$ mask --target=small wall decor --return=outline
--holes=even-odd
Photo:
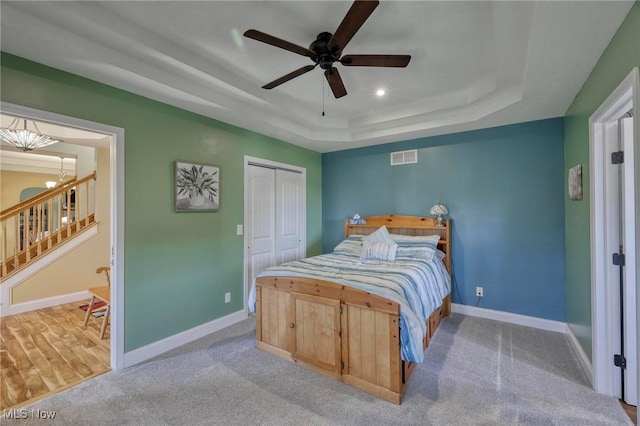
[[[568,184],[569,200],[583,200],[582,179],[582,165],[578,164],[569,170],[568,180]]]
[[[220,178],[220,170],[217,166],[198,163],[175,161],[175,207],[177,212],[213,211],[217,211],[219,207],[220,192],[219,188]]]

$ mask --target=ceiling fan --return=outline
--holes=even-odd
[[[263,86],[264,89],[271,89],[310,71],[319,66],[324,70],[324,74],[335,97],[339,98],[348,94],[337,68],[333,65],[337,62],[345,66],[396,67],[406,67],[411,59],[411,55],[348,55],[342,56],[342,51],[379,4],[379,1],[364,1],[356,0],[349,10],[334,34],[327,32],[321,32],[308,48],[303,47],[254,29],[247,30],[243,36],[281,48],[310,58],[314,65],[307,65],[283,76]]]

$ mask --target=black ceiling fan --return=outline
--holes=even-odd
[[[312,70],[317,66],[321,67],[335,97],[339,98],[348,94],[337,68],[333,64],[337,62],[345,66],[396,67],[406,67],[411,59],[411,55],[388,55],[384,54],[366,55],[348,55],[342,56],[342,51],[379,4],[379,1],[364,1],[356,0],[349,10],[334,34],[327,32],[321,32],[308,48],[303,47],[254,29],[247,30],[243,36],[281,48],[310,58],[314,65],[307,65],[283,76],[263,86],[264,89],[271,89]]]

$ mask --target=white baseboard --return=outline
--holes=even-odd
[[[139,348],[125,353],[124,356],[124,368],[129,367],[154,357],[175,348],[227,327],[243,320],[247,318],[247,313],[244,309],[239,311],[184,331]]]
[[[77,302],[85,299],[88,302],[91,297],[90,293],[87,290],[78,292],[59,296],[55,296],[11,305],[5,307],[0,314],[0,316],[12,315],[58,305]]]
[[[589,383],[589,384],[593,386],[593,374],[592,363],[587,356],[582,347],[579,343],[577,339],[570,326],[567,323],[566,328],[566,332],[578,357],[581,367]]]
[[[452,312],[499,321],[536,328],[544,330],[565,333],[567,328],[566,323],[558,321],[545,319],[518,314],[459,304],[452,303]]]

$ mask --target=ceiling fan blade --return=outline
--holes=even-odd
[[[343,50],[347,44],[372,13],[378,5],[380,1],[364,1],[356,0],[351,7],[328,43],[327,47],[330,51],[335,50],[339,52]]]
[[[330,69],[325,70],[325,76],[331,88],[335,98],[339,98],[345,96],[347,93],[345,87],[338,71],[334,66]]]
[[[313,65],[310,65],[303,67],[296,70],[273,81],[261,87],[264,89],[271,89],[280,85],[292,79],[310,71],[316,67]]]
[[[411,57],[410,55],[346,55],[340,59],[340,63],[345,66],[361,66],[384,67],[406,67],[410,61]]]
[[[315,58],[316,53],[306,48],[281,39],[276,37],[254,29],[249,30],[245,31],[244,36],[267,44],[287,50],[298,54],[312,58]]]

